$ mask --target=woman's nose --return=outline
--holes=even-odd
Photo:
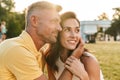
[[[72,31],[71,32],[71,36],[74,37],[76,36],[76,33]]]

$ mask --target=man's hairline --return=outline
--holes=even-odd
[[[26,22],[27,23],[26,27],[29,25],[30,21],[30,17],[32,16],[36,16],[41,14],[43,10],[47,10],[45,11],[50,10],[54,10],[59,13],[61,11],[59,11],[54,7],[50,8],[43,8],[39,9],[41,8],[36,8],[32,10],[28,13],[27,12],[26,19],[27,19]]]

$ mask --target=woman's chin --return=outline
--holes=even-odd
[[[69,47],[69,50],[73,50],[77,47]]]

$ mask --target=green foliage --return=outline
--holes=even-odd
[[[98,20],[109,20],[108,16],[104,11],[99,17],[98,15]]]
[[[11,11],[14,7],[15,2],[14,4],[13,0],[0,0],[0,21],[4,20],[7,21],[9,20],[5,18],[8,18],[9,16],[9,12],[11,12]]]
[[[120,35],[120,8],[115,8],[115,14],[113,16],[113,21],[110,28],[108,28],[105,32],[106,34],[110,34],[110,35],[114,36],[114,40],[116,40],[116,37],[119,33]]]
[[[120,42],[98,42],[95,44],[87,44],[85,45],[86,47],[87,48],[95,55],[99,62],[104,76],[105,80],[120,80],[120,76],[119,78],[120,74],[120,61],[119,63],[120,59],[120,52],[119,45],[120,47]]]
[[[8,24],[7,29],[8,29],[7,34],[7,38],[10,38],[15,37],[19,35],[23,29],[24,24],[25,20],[24,22],[24,18],[23,14],[19,14],[14,12],[15,13],[11,13],[10,15]]]
[[[19,35],[21,31],[21,30],[20,26],[18,22],[15,18],[16,17],[12,17],[8,20],[11,20],[7,23],[9,24],[7,28],[8,29],[7,34],[8,38],[14,37]]]
[[[15,37],[19,35],[24,28],[25,24],[25,18],[24,20],[25,13],[20,14],[22,13],[20,13],[12,12],[12,10],[14,7],[14,1],[12,0],[0,0],[0,21],[6,21],[7,25],[6,24],[7,28],[7,38]]]

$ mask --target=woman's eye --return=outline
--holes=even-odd
[[[77,33],[80,32],[80,29],[77,29],[76,31]]]

